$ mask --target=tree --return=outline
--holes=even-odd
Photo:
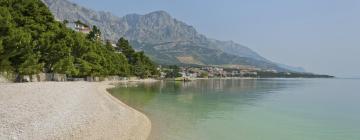
[[[13,69],[9,60],[10,55],[8,54],[7,53],[6,49],[3,44],[3,39],[8,36],[11,28],[13,28],[12,20],[11,15],[8,8],[4,7],[0,7],[0,72],[10,71]]]
[[[13,69],[11,65],[11,62],[9,61],[7,56],[6,56],[4,48],[2,44],[2,40],[0,38],[0,72],[8,72],[12,70]]]
[[[208,74],[209,76],[208,72],[202,72],[200,75],[201,78],[208,78]]]
[[[60,37],[58,33],[51,32],[47,32],[42,34],[39,40],[39,46],[40,44],[39,50],[44,53],[42,53],[41,61],[45,63],[45,67],[47,72],[54,72],[54,65],[63,59],[67,57],[72,54],[72,49],[71,49],[68,44],[72,41],[66,40],[66,38],[64,37]],[[62,35],[65,36],[67,35]]]
[[[103,69],[103,68],[101,64],[101,59],[100,55],[94,52],[90,51],[90,52],[84,55],[83,60],[84,60],[91,66],[91,70],[90,71],[88,74],[90,75],[88,76],[101,76],[103,72],[102,73]]]
[[[93,26],[92,30],[90,32],[87,36],[87,40],[88,39],[92,41],[99,41],[101,36],[101,32],[100,29],[97,28],[97,26]]]
[[[135,63],[133,59],[133,54],[134,56],[135,51],[130,45],[128,41],[129,40],[124,39],[126,38],[121,37],[118,41],[116,45],[117,46],[117,50],[121,52],[125,55],[128,60],[130,64],[134,64]]]
[[[64,74],[72,76],[77,75],[79,72],[78,68],[77,70],[74,64],[74,58],[71,56],[67,56],[69,57],[66,57],[60,60],[56,63],[54,65],[54,72],[62,74]]]
[[[0,37],[4,37],[8,35],[9,33],[10,28],[13,28],[12,19],[11,15],[8,8],[4,7],[0,7]]]
[[[68,20],[64,20],[63,23],[65,25],[69,23],[69,21]]]
[[[84,60],[78,58],[76,61],[77,65],[78,64],[77,68],[79,71],[78,76],[81,76],[82,77],[90,75],[91,71],[92,68],[90,63]]]
[[[25,61],[19,65],[18,70],[19,75],[23,76],[26,75],[30,75],[39,74],[37,73],[41,72],[43,65],[39,63],[39,55],[38,53],[34,53],[31,51],[28,52],[21,58]]]
[[[0,55],[1,57],[4,52],[4,49],[2,44],[2,40],[0,38]]]
[[[137,52],[133,54],[133,59],[134,57],[135,64],[133,64],[134,70],[132,71],[136,72],[133,74],[142,78],[147,78],[154,74],[155,74],[156,68],[156,67],[147,56],[146,57],[143,51],[139,52]]]
[[[26,32],[21,28],[17,29],[14,29],[10,30],[10,34],[5,38],[4,43],[6,44],[4,49],[6,53],[3,53],[2,57],[5,61],[4,60],[5,65],[6,63],[10,62],[12,67],[16,70],[14,71],[18,73],[21,75],[30,75],[35,74],[40,72],[42,68],[42,64],[39,63],[40,53],[41,52],[34,52],[34,43],[32,40],[31,34],[30,34]]]
[[[115,54],[113,57],[114,62],[115,60],[114,71],[115,69],[114,73],[115,75],[124,76],[128,76],[130,74],[130,70],[129,66],[130,67],[127,61],[126,60],[125,56],[121,54]]]
[[[115,50],[110,40],[107,40],[105,46],[109,51],[114,52]]]
[[[116,52],[109,41],[105,43],[100,40],[101,32],[95,25],[88,35],[76,32],[66,27],[67,21],[61,22],[56,21],[47,6],[40,0],[0,0],[0,72],[7,71],[21,75],[32,75],[40,72],[59,73],[75,77],[98,76],[119,75],[121,76],[134,75],[142,77],[148,77],[157,73],[155,64],[142,52],[136,52],[125,38],[119,38],[116,49],[123,53]],[[89,27],[78,20],[77,23],[87,27]]]
[[[172,78],[181,77],[180,70],[180,68],[178,66],[174,65],[173,66],[169,66],[170,71],[166,74],[166,78]]]
[[[71,33],[70,36],[70,38],[72,38],[74,42],[75,43],[71,46],[72,54],[73,56],[77,58],[80,58],[85,54],[90,51],[90,47],[89,47],[91,43],[91,42],[86,40],[84,36],[84,34],[78,33]]]
[[[117,43],[117,50],[122,52],[126,57],[128,61],[131,66],[131,68],[130,68],[133,75],[138,76],[142,78],[146,78],[151,76],[152,75],[159,75],[159,71],[157,70],[155,65],[142,51],[140,52],[135,52],[135,51],[131,46],[128,41],[124,38],[120,38]]]

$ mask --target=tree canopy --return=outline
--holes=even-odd
[[[75,77],[116,75],[122,76],[135,75],[143,78],[158,74],[155,64],[142,52],[135,52],[127,40],[123,38],[119,39],[116,49],[112,47],[111,42],[102,42],[100,39],[101,33],[99,28],[94,26],[92,31],[87,35],[76,32],[66,27],[66,22],[60,22],[56,21],[51,13],[44,3],[40,0],[0,0],[0,72],[12,72],[21,75],[33,75],[41,72],[50,73],[57,73],[64,74]]]
[[[169,70],[171,71],[167,72],[166,77],[167,78],[175,78],[183,76],[180,74],[180,68],[178,66],[174,65],[170,66],[169,65]]]
[[[149,57],[145,56],[144,52],[143,51],[139,52],[136,52],[131,46],[128,40],[124,39],[125,38],[120,38],[117,43],[117,50],[123,53],[126,57],[130,65],[131,74],[143,78],[147,78],[147,77],[155,75],[159,75],[159,72],[156,67],[150,59]]]

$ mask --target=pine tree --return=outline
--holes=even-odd
[[[77,70],[74,64],[74,58],[71,56],[67,56],[69,57],[66,57],[62,59],[56,63],[54,65],[54,72],[56,73],[65,74],[71,76],[77,75],[79,72],[78,68]]]
[[[19,75],[23,76],[26,75],[30,75],[39,74],[37,73],[41,72],[43,65],[39,63],[39,54],[34,53],[31,51],[30,51],[26,53],[20,58],[24,60],[20,65],[19,64],[18,71]]]
[[[122,52],[126,57],[128,60],[130,64],[134,64],[133,55],[135,52],[135,51],[130,45],[128,41],[127,39],[126,41],[126,39],[122,37],[122,38],[119,39],[116,45],[117,46],[117,50]]]
[[[101,32],[100,29],[97,28],[97,26],[93,26],[92,31],[89,31],[91,32],[87,35],[87,39],[91,40],[92,41],[100,41],[101,36]]]
[[[40,72],[59,73],[75,77],[98,76],[116,75],[123,76],[134,75],[142,77],[147,77],[158,73],[156,67],[150,59],[141,52],[137,53],[131,46],[129,42],[124,38],[120,38],[115,49],[123,53],[116,52],[110,42],[101,42],[101,33],[98,27],[94,26],[90,34],[86,35],[67,28],[65,24],[60,22],[56,21],[51,13],[44,3],[40,0],[0,0],[0,72],[8,71],[22,75],[32,75]],[[79,20],[79,24],[83,24]]]

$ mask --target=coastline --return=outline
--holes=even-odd
[[[57,82],[21,83],[0,83],[0,139],[78,139],[116,139],[145,140],[149,136],[151,129],[151,122],[145,115],[123,103],[105,90],[114,86],[110,83],[118,83],[114,82]]]

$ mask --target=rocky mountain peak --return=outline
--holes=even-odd
[[[162,10],[158,10],[158,11],[151,12],[145,15],[146,16],[163,17],[166,18],[172,18],[170,14],[167,12]]]
[[[164,11],[155,11],[144,15],[134,14],[130,14],[123,17],[119,17],[107,12],[100,12],[85,8],[70,2],[67,0],[43,0],[48,6],[58,20],[62,20],[75,21],[80,20],[86,24],[98,26],[101,30],[104,39],[116,41],[121,37],[125,37],[131,41],[133,46],[134,47],[139,50],[144,50],[146,54],[159,63],[176,64],[180,63],[191,64],[224,65],[228,64],[245,65],[265,69],[285,70],[274,63],[265,59],[255,52],[246,47],[231,41],[221,41],[207,38],[207,37],[197,32],[195,28],[181,21],[174,18],[168,13]]]

